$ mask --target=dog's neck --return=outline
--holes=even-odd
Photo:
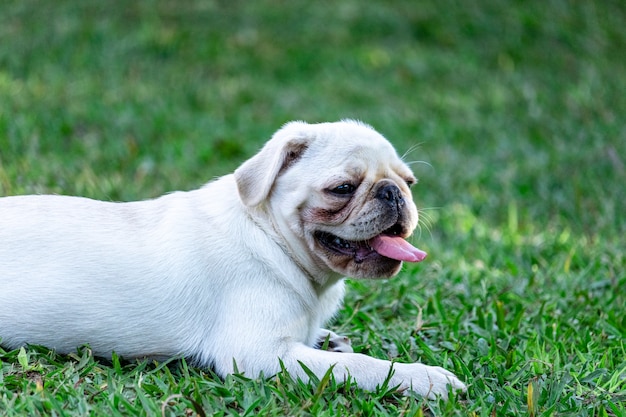
[[[272,215],[272,211],[266,204],[260,204],[259,206],[245,209],[253,223],[264,231],[274,242],[298,267],[314,286],[316,293],[320,296],[345,277],[331,270],[322,262],[311,257],[305,241],[299,236],[293,235],[287,226],[279,224],[279,221]],[[296,242],[302,247],[292,247],[288,242]],[[294,238],[288,239],[284,238],[285,233],[291,234]]]

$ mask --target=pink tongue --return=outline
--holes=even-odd
[[[411,262],[420,262],[427,256],[426,252],[414,247],[404,239],[397,236],[379,235],[371,240],[369,244],[376,252],[385,257],[397,260]]]

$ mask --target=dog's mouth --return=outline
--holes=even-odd
[[[413,246],[401,236],[401,229],[398,224],[380,234],[369,239],[360,241],[355,241],[347,240],[327,232],[317,231],[315,235],[316,240],[324,247],[330,251],[339,255],[348,256],[353,257],[355,262],[360,263],[371,258],[379,256],[400,261],[415,262],[421,262],[427,255],[425,252]]]

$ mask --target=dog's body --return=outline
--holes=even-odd
[[[343,338],[321,328],[338,309],[344,295],[343,275],[361,278],[388,277],[398,272],[402,261],[419,261],[426,255],[403,241],[417,225],[417,213],[407,185],[414,178],[384,138],[365,125],[348,121],[330,124],[308,125],[297,121],[286,126],[254,157],[236,171],[191,192],[177,192],[152,200],[128,203],[109,203],[74,197],[48,196],[24,196],[0,198],[0,343],[12,349],[27,343],[44,345],[66,354],[87,342],[97,355],[107,356],[114,352],[126,358],[186,356],[222,375],[238,370],[252,376],[262,373],[268,376],[280,370],[279,358],[291,374],[307,379],[299,361],[320,377],[332,366],[338,381],[351,375],[360,387],[371,390],[385,381],[392,363],[355,353]],[[426,396],[447,395],[447,385],[464,390],[464,385],[450,373],[438,367],[396,363],[390,383]],[[314,349],[329,334],[332,351]]]

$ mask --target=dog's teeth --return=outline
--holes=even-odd
[[[349,248],[349,244],[344,240],[338,237],[332,242],[336,245],[336,246],[344,248]]]
[[[340,247],[344,249],[349,249],[352,247],[351,243],[347,241],[340,238],[336,238],[334,241],[335,244]]]

